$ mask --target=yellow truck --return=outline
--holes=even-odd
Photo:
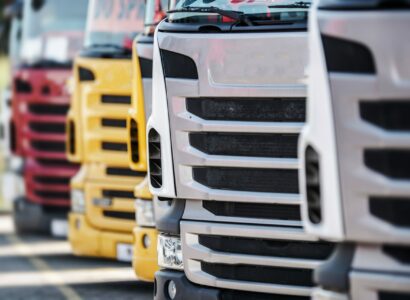
[[[133,79],[132,102],[127,122],[128,134],[128,150],[130,166],[135,171],[147,168],[146,145],[146,121],[151,112],[152,74],[152,66],[154,34],[156,26],[166,15],[165,11],[167,7],[168,0],[146,0],[145,23],[145,29],[143,34],[136,38],[133,48]],[[158,270],[157,259],[157,231],[155,228],[155,220],[152,196],[149,190],[148,182],[148,178],[135,187],[136,207],[137,212],[136,217],[137,224],[133,231],[134,235],[133,267],[136,274],[139,279],[147,281],[154,281],[154,274]]]
[[[122,261],[132,261],[133,231],[135,225],[135,205],[134,188],[142,183],[146,175],[145,150],[135,153],[144,163],[138,164],[132,171],[129,166],[127,150],[127,114],[131,105],[132,73],[132,47],[133,39],[144,30],[145,0],[119,1],[107,1],[91,0],[89,3],[88,20],[85,37],[84,49],[75,60],[73,96],[67,120],[67,155],[70,161],[81,163],[81,169],[71,181],[71,211],[69,217],[69,238],[73,251],[76,255],[112,258]]]

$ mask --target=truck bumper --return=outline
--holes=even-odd
[[[155,228],[149,228],[135,227],[133,231],[134,240],[133,247],[134,247],[133,254],[133,268],[138,278],[139,279],[144,281],[153,282],[155,277],[155,272],[159,270],[157,259],[157,237],[158,233]],[[149,241],[149,243],[144,243],[144,239]]]
[[[112,259],[118,259],[117,247],[121,244],[128,245],[132,245],[133,237],[131,233],[108,232],[94,228],[89,224],[83,214],[75,213],[69,213],[69,240],[74,254],[80,256],[87,256],[100,257]]]
[[[191,299],[204,300],[220,300],[220,294],[219,290],[210,288],[202,287],[194,284],[188,281],[188,280],[183,272],[167,270],[162,270],[155,273],[155,277],[154,300],[167,300],[171,299],[168,294],[168,286],[171,281],[175,282],[176,290],[176,295],[174,299],[187,300]]]
[[[53,220],[67,220],[68,206],[66,212],[64,212],[64,208],[60,209],[54,212],[51,210],[45,210],[45,207],[42,205],[28,201],[24,196],[19,196],[14,200],[13,205],[13,217],[16,230],[20,233],[24,233],[28,232],[33,233],[48,234],[52,233],[51,229],[51,225]]]

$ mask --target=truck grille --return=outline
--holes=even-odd
[[[32,141],[31,144],[33,149],[38,150],[36,151],[51,152],[65,152],[65,142],[45,141]]]
[[[304,98],[270,98],[266,99],[250,98],[198,98],[187,98],[187,110],[191,113],[203,119],[208,120],[234,121],[257,122],[305,122],[305,108],[306,102]]]
[[[211,167],[195,167],[193,170],[193,178],[200,183],[213,189],[260,192],[273,193],[298,193],[298,174],[297,170],[269,169],[243,168]]]
[[[34,114],[37,115],[43,115],[66,116],[67,113],[69,108],[69,105],[65,105],[41,104],[29,104],[29,111]]]
[[[384,129],[394,131],[410,131],[410,120],[408,117],[410,114],[410,102],[398,101],[380,101],[376,102],[360,101],[360,112],[361,118],[367,121],[372,124]]]
[[[65,134],[66,131],[64,123],[42,122],[30,122],[29,125],[30,129],[34,132],[41,133],[60,134]]]

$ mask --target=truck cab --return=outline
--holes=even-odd
[[[166,15],[165,11],[168,6],[168,1],[160,0],[148,0],[146,3],[144,25],[144,33],[136,38],[133,47],[133,79],[132,102],[127,121],[128,137],[128,156],[131,169],[139,170],[141,163],[146,170],[147,166],[146,135],[146,121],[151,113],[152,93],[152,69],[153,45],[155,28]],[[154,273],[158,270],[157,257],[157,231],[155,227],[155,215],[152,195],[149,190],[148,178],[146,177],[142,183],[135,188],[136,206],[136,226],[133,231],[134,237],[133,267],[138,278],[142,280],[154,282]]]
[[[410,40],[401,38],[407,36],[410,25],[409,1],[378,1],[321,0],[316,2],[311,12],[309,35],[310,61],[309,69],[308,120],[301,134],[299,151],[300,163],[299,171],[303,221],[306,231],[317,238],[338,243],[331,259],[316,270],[315,280],[318,287],[312,299],[405,299],[410,297],[410,269],[408,263],[410,240],[410,222],[408,215],[410,208],[410,125],[408,117],[410,110],[410,61],[406,58]]]
[[[70,3],[66,1],[29,0],[24,2],[22,30],[22,40],[19,64],[13,76],[12,112],[11,131],[11,147],[14,153],[24,159],[24,166],[23,170],[26,194],[14,200],[14,221],[18,232],[32,231],[43,232],[51,232],[57,235],[67,235],[67,224],[66,220],[70,203],[69,180],[78,171],[78,166],[68,162],[65,156],[65,124],[69,101],[69,94],[66,87],[67,80],[70,76],[73,57],[81,48],[85,24],[87,7],[85,2],[81,0],[76,0]]]
[[[307,93],[305,73],[308,58],[307,35],[307,24],[310,2],[283,1],[172,1],[167,17],[157,28],[154,43],[153,76],[153,105],[147,128],[150,189],[158,202],[170,207],[156,222],[159,233],[158,246],[158,260],[161,270],[156,273],[155,299],[310,299],[314,286],[312,272],[332,253],[333,244],[321,241],[305,232],[301,223],[297,148],[299,134],[305,122]]]
[[[82,168],[71,181],[71,196],[70,231],[69,238],[73,251],[77,255],[102,257],[126,261],[132,261],[132,246],[133,238],[132,231],[135,226],[135,201],[134,192],[135,186],[141,183],[147,174],[143,163],[134,170],[130,169],[127,151],[127,114],[131,106],[132,82],[132,43],[134,38],[144,30],[144,16],[145,4],[144,0],[122,1],[108,1],[90,0],[84,48],[75,60],[74,71],[74,91],[67,119],[67,155],[70,161],[80,163]]]

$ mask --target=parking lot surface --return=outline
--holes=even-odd
[[[0,299],[123,299],[135,299],[139,300],[152,299],[153,285],[137,281],[130,264],[100,259],[77,257],[72,255],[68,241],[42,236],[15,236],[13,229],[11,216],[3,213],[0,217]]]

